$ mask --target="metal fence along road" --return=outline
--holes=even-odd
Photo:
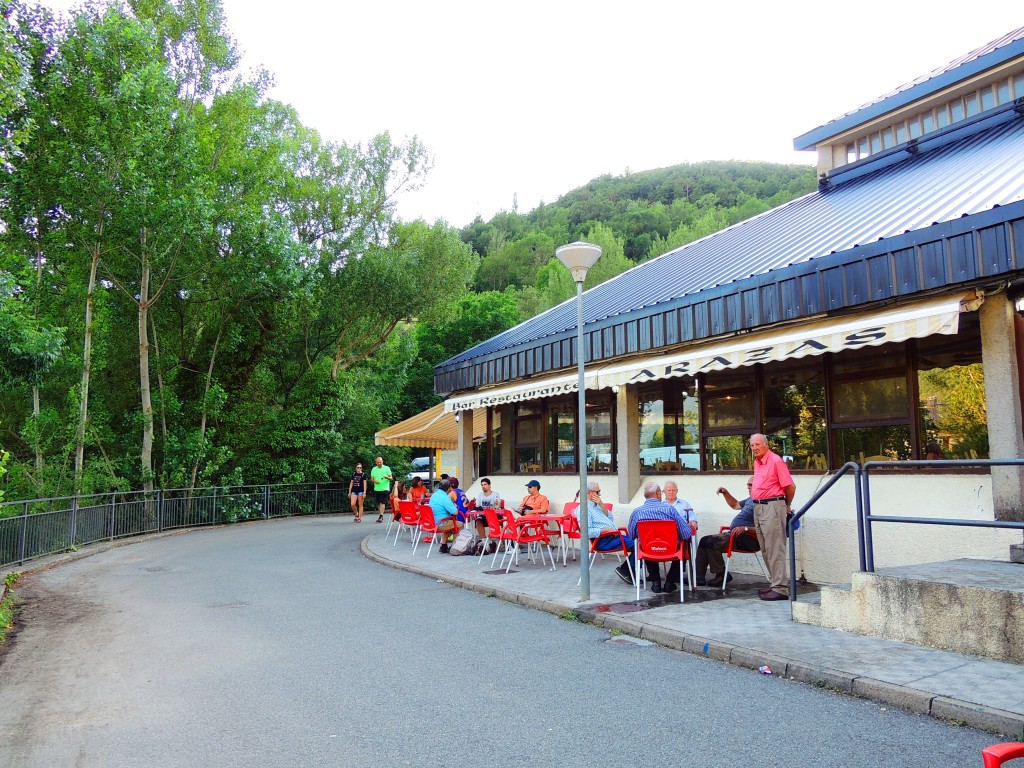
[[[174,529],[213,525],[248,520],[341,512],[347,505],[347,489],[342,483],[240,486],[228,488],[164,489],[150,493],[139,491],[16,501],[0,504],[0,567],[23,563],[29,560],[70,550],[93,543]]]

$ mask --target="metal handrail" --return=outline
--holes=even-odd
[[[13,501],[0,504],[0,568],[67,551],[95,542],[159,532],[170,529],[213,525],[258,517],[264,519],[291,515],[320,514],[340,511],[347,497],[346,488],[342,483],[304,483],[297,484],[260,485],[104,493]],[[15,508],[21,514],[3,516],[3,511]]]
[[[827,483],[818,490],[799,510],[788,517],[786,526],[788,540],[790,581],[789,598],[791,605],[797,601],[796,554],[795,530],[804,514],[843,476],[852,471],[855,477],[856,501],[858,521],[861,517],[862,502],[860,477],[861,469],[859,465],[854,462],[847,462],[834,473]],[[860,550],[861,564],[864,562],[863,536],[857,536],[861,544]]]
[[[895,522],[902,523],[1024,530],[1024,522],[1008,521],[997,521],[876,515],[871,514],[869,477],[871,468],[911,467],[928,468],[1015,466],[1024,466],[1024,459],[952,459],[942,460],[869,461],[864,464],[861,473],[864,504],[859,507],[858,522],[862,554],[861,571],[874,572],[873,543],[872,522]]]

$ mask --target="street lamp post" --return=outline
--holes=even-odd
[[[580,485],[578,515],[581,534],[580,558],[581,576],[580,581],[581,601],[585,602],[590,600],[590,576],[588,555],[582,552],[582,542],[587,539],[588,526],[587,501],[587,453],[586,449],[585,382],[583,322],[583,284],[588,271],[602,254],[601,247],[591,244],[578,241],[561,247],[556,250],[556,256],[561,263],[569,269],[576,285],[577,321],[578,405],[578,460],[580,473]]]

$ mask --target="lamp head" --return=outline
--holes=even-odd
[[[569,269],[572,274],[574,282],[582,285],[588,271],[601,256],[602,250],[599,246],[578,241],[556,249],[556,256],[561,263]]]

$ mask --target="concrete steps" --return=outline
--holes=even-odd
[[[878,637],[1014,663],[1024,663],[1024,566],[1010,562],[975,559],[962,559],[853,574],[852,584],[843,586],[823,586],[817,600],[802,596],[793,606],[793,619],[800,623]]]

